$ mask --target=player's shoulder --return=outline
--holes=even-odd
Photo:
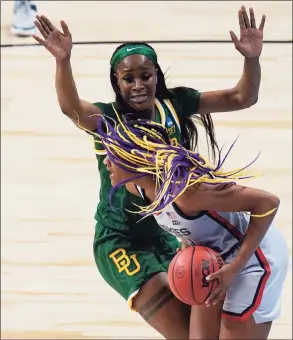
[[[195,94],[200,93],[199,90],[194,89],[194,88],[182,86],[178,86],[180,87],[175,87],[168,90],[172,93],[174,99],[180,100],[181,98],[184,99],[184,97],[188,96],[192,94],[194,95]]]
[[[183,86],[178,86],[180,87],[176,87],[168,89],[170,94],[169,98],[175,109],[180,119],[180,118],[189,117],[193,114],[198,110],[200,97],[200,93],[199,91],[192,88]]]

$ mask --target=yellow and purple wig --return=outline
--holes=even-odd
[[[244,172],[245,169],[255,162],[259,155],[249,164],[245,167],[226,171],[222,169],[223,164],[228,156],[236,141],[231,145],[227,153],[222,158],[222,149],[218,151],[218,160],[215,166],[197,152],[188,150],[180,145],[175,146],[171,145],[166,129],[160,124],[152,121],[144,120],[130,120],[130,116],[125,116],[122,120],[117,113],[117,123],[112,119],[108,117],[100,115],[96,115],[98,120],[98,127],[95,133],[91,132],[94,136],[98,137],[100,143],[102,143],[111,161],[124,170],[130,172],[138,174],[131,179],[120,183],[114,187],[110,194],[110,201],[114,190],[118,187],[132,181],[136,178],[142,177],[148,175],[153,175],[156,180],[156,198],[153,203],[147,206],[139,206],[140,210],[132,213],[139,213],[145,217],[160,212],[168,205],[175,201],[178,197],[184,193],[187,188],[197,183],[204,183],[212,185],[223,183],[235,183],[235,180],[246,179],[255,177]]]

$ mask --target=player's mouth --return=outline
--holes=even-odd
[[[111,179],[114,177],[114,173],[110,170],[109,165],[107,165],[106,168],[109,173],[110,180]]]
[[[147,100],[148,96],[145,94],[139,94],[141,95],[137,95],[131,96],[130,101],[133,103],[137,105],[137,104],[141,104],[145,102]]]

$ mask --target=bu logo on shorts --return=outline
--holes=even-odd
[[[140,271],[140,265],[137,259],[135,254],[133,254],[129,256],[126,254],[126,250],[122,248],[119,248],[109,255],[109,259],[110,257],[114,262],[117,268],[119,273],[125,271],[128,276],[131,276],[135,274]],[[135,269],[129,271],[129,267],[134,267],[135,265]]]

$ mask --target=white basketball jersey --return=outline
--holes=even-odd
[[[201,245],[209,247],[216,251],[224,258],[225,258],[240,246],[249,223],[249,215],[243,212],[226,212],[204,211],[193,217],[187,216],[173,203],[166,207],[162,213],[153,215],[154,217],[161,228],[177,237],[185,240],[192,245]],[[144,192],[141,188],[137,186],[137,189],[143,198],[146,199]]]
[[[264,237],[261,243],[249,260],[243,270],[237,276],[227,290],[226,296],[223,307],[223,314],[237,318],[241,321],[245,321],[252,314],[256,323],[269,322],[277,318],[280,314],[280,306],[282,287],[287,272],[289,253],[286,243],[282,235],[278,229],[271,225]],[[170,204],[163,212],[154,216],[160,227],[177,237],[184,239],[191,245],[202,245],[211,248],[221,255],[221,256],[226,263],[231,263],[237,254],[242,243],[249,223],[250,216],[243,212],[227,212],[205,211],[200,212],[197,216],[192,217],[184,215],[175,204]],[[138,191],[145,200],[147,200],[142,189],[137,187]]]

